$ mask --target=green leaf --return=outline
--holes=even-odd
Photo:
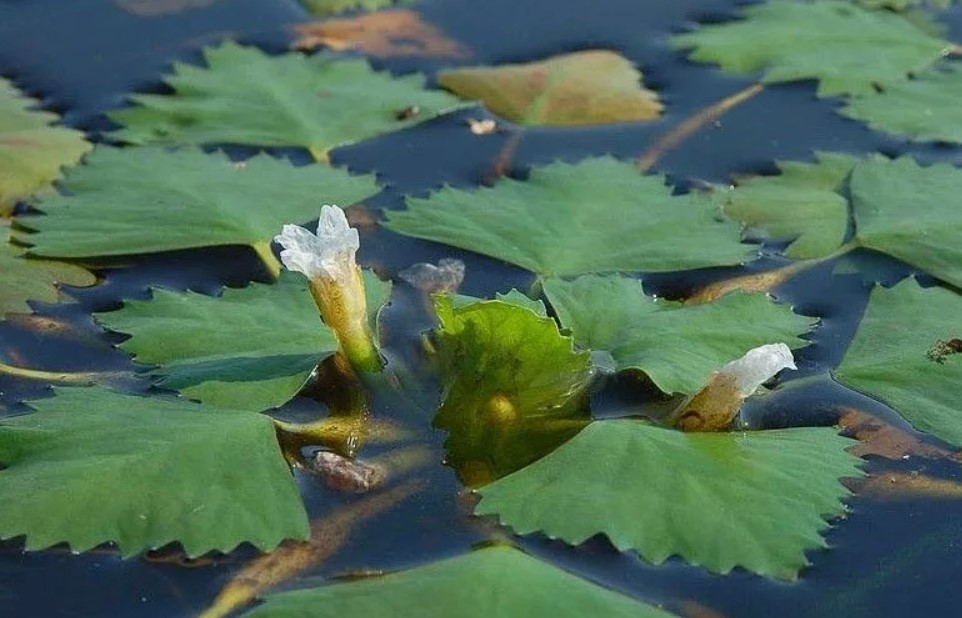
[[[962,297],[947,290],[939,288],[921,288],[914,280],[907,280],[890,289],[878,287],[873,290],[867,309],[854,338],[834,375],[841,383],[881,401],[897,411],[917,428],[956,445],[962,445],[962,400],[959,396],[959,386],[962,382],[962,355],[953,352],[947,343],[962,338],[962,325],[958,317],[962,312]]]
[[[36,413],[0,420],[0,493],[17,498],[0,502],[0,539],[26,535],[27,550],[39,550],[64,541],[75,551],[84,551],[106,542],[114,542],[125,558],[178,540],[191,557],[215,550],[228,552],[244,541],[268,552],[286,538],[307,538],[308,521],[295,484],[277,445],[271,420],[267,416],[204,406],[177,399],[121,395],[99,387],[58,389],[55,397],[33,402]]]
[[[439,72],[438,77],[439,84],[464,98],[482,101],[492,112],[510,121],[525,125],[580,125],[651,120],[659,116],[663,108],[655,93],[641,86],[642,75],[631,62],[615,52],[604,50],[587,50],[553,57],[543,61],[487,67],[458,68]]]
[[[758,176],[740,180],[734,189],[719,189],[716,195],[725,213],[731,218],[745,223],[751,238],[760,232],[762,238],[778,241],[792,241],[784,252],[786,256],[796,259],[808,259],[822,257],[831,253],[841,245],[846,235],[849,217],[848,201],[838,192],[858,159],[847,154],[818,152],[815,163],[777,162],[781,174],[774,176]]]
[[[351,9],[376,10],[396,4],[405,4],[411,2],[410,0],[364,0],[299,0],[303,6],[313,14],[320,16],[326,16],[342,12]]]
[[[5,241],[0,247],[0,320],[6,313],[28,313],[32,311],[26,301],[31,300],[52,303],[60,299],[59,284],[81,287],[91,286],[96,283],[96,277],[88,271],[78,266],[45,260],[33,259],[23,255],[22,249]],[[0,238],[5,238],[8,227],[6,223],[0,222]]]
[[[590,361],[587,353],[574,351],[572,339],[561,335],[555,322],[527,308],[498,300],[479,302],[456,308],[450,296],[438,296],[435,309],[440,323],[435,339],[441,370],[444,399],[433,424],[447,431],[446,458],[466,484],[478,485],[516,470],[549,452],[580,430],[588,420],[585,389],[590,378]]]
[[[853,170],[849,184],[854,215],[857,242],[862,246],[889,254],[958,287],[962,287],[962,245],[959,241],[962,230],[962,213],[957,204],[962,191],[962,169],[944,163],[921,168],[910,156],[892,160],[876,156],[859,163]]]
[[[56,115],[49,112],[34,110],[36,102],[24,96],[7,80],[0,78],[0,216],[8,216],[16,203],[48,187],[52,182],[60,177],[60,168],[77,162],[91,147],[81,132],[61,127],[50,126],[58,119]]]
[[[116,136],[131,143],[196,144],[237,144],[241,145],[308,148],[318,160],[324,160],[328,150],[402,128],[462,105],[457,99],[443,92],[423,90],[423,76],[394,77],[371,69],[365,60],[336,58],[326,54],[307,56],[297,53],[271,57],[256,49],[229,42],[204,51],[207,69],[176,63],[174,74],[165,80],[176,95],[136,95],[131,99],[138,107],[112,112],[110,118],[125,127]],[[399,118],[398,111],[417,106],[419,113],[412,118]]]
[[[818,96],[872,93],[878,85],[887,88],[937,61],[949,46],[946,42],[930,35],[896,13],[863,9],[849,2],[838,0],[817,0],[810,2],[774,0],[763,4],[750,6],[742,10],[745,20],[722,24],[701,26],[698,31],[673,37],[673,44],[678,48],[694,48],[689,57],[695,61],[717,63],[726,71],[737,73],[764,71],[763,81],[770,83],[818,79]]]
[[[496,293],[495,299],[510,304],[526,308],[534,312],[543,317],[547,317],[547,310],[542,300],[534,300],[525,294],[513,288],[506,293]],[[459,309],[475,303],[485,302],[485,299],[475,297],[461,294],[450,294],[451,301],[454,308]]]
[[[371,616],[390,616],[394,618],[435,618],[456,616],[460,618],[528,617],[581,618],[593,616],[609,618],[669,618],[673,615],[606,589],[511,548],[495,546],[401,572],[344,583],[271,595],[263,605],[246,614],[246,618],[367,618]]]
[[[97,318],[106,328],[131,335],[120,347],[133,355],[138,362],[160,366],[154,372],[160,379],[159,384],[211,405],[256,411],[278,406],[286,402],[298,392],[319,362],[336,351],[338,347],[334,333],[321,322],[305,278],[286,272],[275,286],[255,283],[243,289],[226,289],[220,298],[189,292],[184,293],[155,289],[152,301],[129,301],[121,310],[97,314]],[[390,293],[390,285],[366,273],[365,280],[370,312],[375,316]]]
[[[794,314],[788,305],[774,304],[765,293],[731,293],[711,303],[687,306],[681,303],[644,296],[639,280],[621,276],[584,276],[571,281],[552,279],[545,281],[544,290],[563,327],[570,329],[580,348],[611,353],[617,370],[635,369],[645,372],[658,387],[666,392],[695,393],[703,386],[714,371],[753,348],[768,343],[783,342],[793,348],[809,344],[797,336],[810,330],[817,323],[816,319]]]
[[[738,566],[763,575],[792,580],[808,562],[805,551],[827,546],[820,533],[828,527],[827,519],[845,513],[841,499],[849,493],[838,481],[839,477],[860,475],[857,458],[844,451],[852,442],[829,428],[808,428],[742,433],[685,433],[629,420],[596,421],[564,445],[530,466],[478,490],[482,498],[475,511],[477,515],[496,514],[520,535],[538,531],[576,545],[603,532],[620,551],[633,550],[657,565],[673,555],[722,574]]]
[[[882,91],[852,99],[842,111],[844,115],[866,122],[873,128],[908,137],[914,140],[931,140],[962,144],[962,108],[957,104],[962,97],[962,70],[955,64],[919,73],[914,79],[892,84]]]
[[[739,243],[736,224],[722,219],[718,208],[711,203],[711,198],[700,194],[672,195],[672,188],[665,185],[665,176],[643,176],[633,165],[605,157],[586,160],[578,164],[556,163],[532,170],[526,182],[503,177],[494,187],[467,191],[446,187],[425,199],[407,198],[408,211],[386,211],[386,227],[401,234],[453,245],[507,261],[544,276],[561,276],[610,271],[671,271],[736,264],[750,257],[749,248]]]
[[[71,170],[62,185],[67,194],[43,200],[37,205],[47,216],[17,218],[19,225],[39,232],[35,234],[19,234],[17,240],[33,244],[30,254],[59,257],[93,257],[165,251],[217,245],[252,245],[262,254],[270,254],[269,243],[285,223],[304,223],[317,217],[321,201],[352,204],[379,191],[373,176],[353,176],[345,171],[318,165],[295,167],[288,162],[262,154],[242,163],[231,162],[223,153],[208,154],[192,149],[171,152],[161,148],[138,148],[122,149],[99,147],[88,157],[86,165]]]

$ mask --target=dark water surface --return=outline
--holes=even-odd
[[[899,617],[909,615],[957,615],[962,577],[962,502],[921,500],[883,503],[855,497],[847,520],[827,532],[831,550],[811,553],[812,564],[795,584],[775,583],[742,571],[719,577],[675,559],[654,568],[630,554],[619,554],[601,537],[575,548],[531,534],[518,541],[525,549],[634,597],[681,612],[691,600],[728,617]],[[414,5],[424,18],[475,52],[462,63],[490,64],[534,60],[569,51],[599,47],[617,50],[642,68],[647,85],[659,91],[668,111],[658,122],[592,128],[527,130],[513,159],[512,173],[521,174],[532,165],[608,153],[624,158],[637,157],[653,140],[690,114],[749,85],[753,80],[722,76],[714,67],[692,65],[666,46],[666,37],[698,21],[726,19],[737,5],[728,0],[432,0]],[[0,0],[0,72],[79,128],[96,133],[111,126],[101,113],[117,106],[133,91],[164,92],[160,77],[174,60],[198,61],[200,48],[229,37],[278,52],[289,44],[288,25],[309,18],[294,0],[215,0],[205,7],[150,19],[129,14],[110,0]],[[109,549],[78,556],[61,549],[27,555],[18,540],[0,543],[0,617],[189,617],[203,609],[253,552],[244,550],[209,565],[190,568],[154,559],[119,560]],[[774,159],[808,159],[813,150],[911,152],[922,159],[962,163],[962,149],[893,141],[833,112],[838,100],[817,100],[813,83],[771,86],[662,158],[656,168],[683,184],[691,180],[723,181],[733,174],[771,171]],[[38,313],[73,324],[70,336],[29,328],[17,321],[0,322],[0,348],[24,366],[67,371],[132,369],[128,356],[111,348],[121,338],[101,331],[89,314],[119,307],[122,300],[147,297],[149,286],[210,292],[267,277],[249,250],[229,247],[133,258],[125,267],[99,269],[101,285],[71,292],[78,304],[34,306]],[[758,428],[834,423],[840,405],[855,405],[904,426],[892,412],[822,377],[839,362],[861,316],[873,280],[891,284],[911,273],[903,264],[863,252],[850,258],[859,274],[839,274],[832,262],[804,273],[777,290],[777,296],[801,313],[822,318],[809,347],[799,352],[799,371],[789,379],[817,377],[807,388],[787,389],[759,398],[745,413]],[[352,537],[348,546],[295,585],[362,569],[395,569],[461,553],[488,537],[491,521],[468,518],[460,484],[451,469],[431,465],[425,490],[365,524]],[[425,193],[443,183],[470,187],[482,181],[503,146],[505,135],[474,136],[464,129],[464,119],[487,114],[474,107],[405,130],[334,151],[332,161],[356,171],[376,171],[388,187],[367,205],[397,209],[402,194]],[[468,264],[463,293],[481,296],[532,284],[527,272],[474,254],[377,230],[363,233],[360,261],[388,277],[412,263],[456,256]],[[420,330],[430,326],[419,292],[399,283],[386,317],[388,355],[415,359]],[[778,258],[764,258],[743,268],[646,277],[645,286],[652,293],[677,297],[700,281],[773,266]],[[594,397],[596,416],[622,415],[646,408],[629,382],[615,378]],[[49,395],[46,385],[0,376],[0,403],[15,412],[24,409],[20,401]],[[355,498],[329,491],[308,478],[298,478],[311,516],[333,511]],[[420,409],[405,408],[440,462],[444,435],[429,428],[435,396],[428,386]],[[959,466],[946,462],[890,462],[869,458],[866,470],[917,470],[959,480]],[[434,71],[444,62],[400,60],[374,64],[397,72]],[[943,15],[954,41],[962,40],[962,7]],[[397,414],[396,402],[375,401],[374,416]],[[320,404],[305,399],[292,406],[317,413]],[[283,152],[297,162],[308,162],[306,152]],[[125,388],[147,391],[149,384],[130,380]]]

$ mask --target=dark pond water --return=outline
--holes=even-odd
[[[518,541],[525,549],[632,596],[682,612],[694,602],[727,617],[890,617],[957,614],[961,574],[962,502],[920,500],[882,503],[853,497],[847,521],[828,532],[831,551],[812,553],[813,564],[795,584],[774,583],[739,570],[723,578],[675,560],[655,568],[628,554],[620,554],[600,538],[574,548],[532,534]],[[659,91],[669,110],[661,120],[646,124],[577,129],[533,129],[526,132],[513,159],[512,174],[557,159],[572,160],[608,152],[623,158],[637,157],[652,140],[695,111],[745,87],[752,80],[723,77],[713,67],[692,65],[666,47],[666,36],[697,21],[726,19],[737,3],[719,0],[434,0],[415,5],[424,18],[475,51],[468,63],[490,64],[538,59],[567,51],[602,47],[616,50],[643,68],[648,84]],[[201,8],[151,19],[130,15],[110,0],[0,0],[0,72],[76,126],[94,133],[110,127],[101,112],[121,105],[130,91],[164,91],[160,78],[173,60],[197,61],[202,46],[230,37],[280,53],[290,43],[289,25],[309,18],[294,0],[218,0]],[[192,569],[155,558],[122,561],[107,549],[80,556],[61,550],[25,554],[18,540],[0,543],[0,616],[182,618],[200,612],[253,552],[247,550]],[[666,155],[656,166],[683,184],[689,180],[723,181],[732,174],[771,171],[774,159],[807,159],[813,150],[911,152],[923,159],[962,163],[962,149],[904,145],[835,115],[836,100],[816,99],[812,82],[770,87]],[[18,321],[0,322],[0,347],[23,365],[54,370],[131,369],[127,356],[111,348],[120,338],[100,331],[89,314],[118,307],[124,299],[145,298],[151,285],[208,292],[266,277],[258,260],[245,249],[225,248],[132,259],[127,267],[100,269],[101,285],[73,292],[77,305],[36,305],[37,312],[72,324],[71,336],[33,329]],[[345,548],[305,577],[307,582],[362,569],[394,569],[457,554],[486,539],[490,523],[467,517],[461,487],[450,469],[432,465],[425,490],[359,528]],[[424,193],[443,183],[466,187],[482,181],[503,146],[503,135],[480,139],[464,130],[464,118],[486,113],[472,108],[400,132],[334,151],[332,162],[359,171],[376,171],[389,188],[368,204],[375,208],[398,208],[401,194]],[[838,363],[865,306],[871,281],[894,282],[911,273],[904,265],[873,255],[857,254],[858,274],[834,274],[833,263],[811,270],[776,290],[778,298],[823,321],[799,359],[797,378],[821,374]],[[463,293],[483,296],[532,283],[526,272],[466,252],[377,231],[364,233],[360,261],[388,276],[413,263],[454,256],[468,264]],[[758,427],[834,423],[838,406],[852,404],[898,422],[891,412],[826,380],[804,389],[787,389],[756,402],[745,414]],[[418,292],[400,284],[386,316],[389,354],[414,356],[420,331],[430,325]],[[629,385],[614,379],[595,396],[593,411],[598,417],[645,407]],[[698,282],[731,274],[734,269],[645,278],[648,291],[675,297]],[[330,512],[355,499],[329,491],[308,478],[298,478],[311,516]],[[46,385],[0,376],[0,401],[11,413],[22,409],[18,401],[48,395]],[[404,408],[400,416],[420,416],[419,431],[441,461],[443,433],[428,428],[434,402],[429,384],[421,408]],[[438,61],[399,60],[376,64],[397,72],[439,69]],[[919,463],[867,460],[867,470],[919,470]],[[959,480],[957,464],[926,462],[925,473]],[[954,40],[962,40],[962,8],[943,15]],[[287,414],[319,414],[321,404],[302,398]],[[397,401],[376,400],[374,415],[399,415]],[[283,154],[306,164],[307,153],[288,151]],[[768,257],[737,272],[771,266]],[[147,383],[130,382],[127,388],[147,390]]]

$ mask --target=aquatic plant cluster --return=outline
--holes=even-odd
[[[962,309],[962,169],[912,158],[816,151],[808,161],[777,161],[777,174],[737,177],[732,183],[680,182],[660,167],[665,154],[772,84],[814,79],[817,97],[839,97],[838,113],[908,141],[962,144],[960,48],[933,26],[939,12],[909,13],[911,2],[770,0],[742,9],[737,17],[670,36],[667,45],[691,60],[761,80],[674,125],[630,159],[602,155],[512,170],[512,154],[531,128],[656,122],[672,110],[632,61],[611,49],[591,49],[518,64],[449,67],[433,74],[396,76],[373,67],[367,57],[407,56],[466,63],[471,51],[419,17],[415,5],[399,9],[379,0],[310,0],[319,20],[297,26],[291,52],[276,54],[228,40],[204,49],[202,64],[174,64],[166,94],[132,94],[127,105],[108,114],[118,129],[96,137],[65,127],[7,80],[0,77],[0,208],[8,239],[0,253],[0,310],[7,321],[104,281],[104,273],[147,255],[242,246],[258,259],[244,286],[204,292],[158,288],[93,316],[138,365],[132,371],[45,371],[5,358],[0,375],[53,386],[51,391],[0,417],[0,493],[0,535],[33,552],[64,545],[79,553],[105,546],[127,558],[172,545],[187,559],[229,553],[246,544],[261,551],[234,576],[201,616],[489,615],[666,616],[682,609],[611,589],[521,548],[519,538],[538,534],[577,547],[597,537],[653,566],[673,558],[722,576],[736,570],[792,582],[829,550],[824,533],[844,519],[852,492],[932,496],[955,492],[950,481],[915,473],[881,485],[864,471],[865,456],[956,460],[962,441],[962,330],[957,317]],[[488,545],[444,560],[350,581],[273,591],[326,559],[351,528],[422,491],[424,469],[444,464],[458,476],[467,517],[483,528]],[[479,140],[498,135],[504,144],[482,184],[403,196],[403,209],[374,208],[384,178],[340,166],[332,150],[472,109],[464,130]],[[851,343],[835,367],[798,365],[823,325],[779,296],[781,285],[818,270],[858,272],[873,289]],[[828,383],[881,404],[890,414],[838,409],[830,422],[792,419],[761,425],[745,410]],[[528,286],[484,298],[460,294],[469,254],[524,272]],[[446,257],[435,263],[365,264],[364,245],[388,234],[445,246]],[[415,296],[430,325],[405,352],[392,348],[384,322],[400,292]],[[305,479],[335,496],[353,495],[342,519],[311,519],[300,488]],[[628,385],[638,406],[593,417],[595,395],[614,384]],[[697,283],[667,298],[651,293],[652,280],[692,272]],[[870,256],[898,263],[904,276],[883,286],[865,265]],[[291,420],[288,411],[304,399],[323,404],[326,414]],[[431,427],[445,433],[444,462],[425,445]],[[292,163],[284,148],[311,154],[307,164]]]

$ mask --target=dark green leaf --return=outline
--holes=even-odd
[[[724,219],[709,197],[699,194],[673,195],[663,176],[644,176],[632,165],[605,156],[576,164],[556,163],[533,170],[526,182],[503,177],[494,187],[466,191],[446,187],[426,199],[407,198],[407,211],[387,211],[387,228],[409,236],[440,242],[499,258],[547,277],[611,271],[671,271],[734,264],[750,258],[750,249],[738,242],[737,225]]]
[[[673,42],[677,48],[694,48],[689,57],[696,61],[717,63],[726,71],[741,73],[764,71],[763,82],[779,82],[818,79],[818,95],[871,94],[877,86],[889,87],[937,61],[950,44],[923,31],[902,16],[886,11],[872,11],[842,0],[816,0],[812,2],[773,0],[743,9],[744,20],[700,27],[696,32],[674,37]]]
[[[178,540],[191,557],[215,550],[228,552],[244,541],[268,552],[286,538],[306,538],[309,524],[297,490],[278,447],[271,419],[262,415],[203,406],[182,400],[122,395],[98,387],[59,389],[53,398],[33,402],[36,413],[0,420],[0,492],[13,498],[0,502],[0,538],[26,535],[26,548],[36,551],[64,541],[75,551],[85,551],[105,542],[114,542],[125,558]]]
[[[336,58],[326,54],[307,56],[297,53],[271,57],[256,49],[228,42],[205,50],[206,69],[175,63],[175,73],[165,81],[177,93],[173,96],[137,95],[131,98],[138,107],[112,112],[110,118],[124,126],[117,137],[132,143],[197,144],[233,144],[308,148],[318,160],[326,160],[329,149],[402,128],[462,105],[460,101],[444,92],[423,90],[423,77],[419,75],[396,77],[372,70],[365,60]],[[417,106],[419,113],[411,119],[399,118],[398,111]]]
[[[788,306],[773,303],[764,293],[732,293],[712,303],[691,306],[645,296],[638,280],[620,276],[584,276],[571,281],[548,279],[544,285],[545,293],[563,326],[571,330],[577,344],[582,348],[610,353],[618,370],[635,369],[645,372],[657,386],[665,392],[694,393],[702,387],[714,371],[753,348],[768,343],[783,342],[794,348],[808,343],[797,336],[813,328],[817,320],[794,314]]]
[[[478,490],[482,498],[476,509],[477,515],[496,514],[520,535],[539,531],[576,545],[603,532],[620,551],[633,550],[657,565],[673,555],[723,574],[738,566],[759,574],[794,580],[799,570],[808,564],[805,551],[827,546],[820,533],[828,527],[826,519],[844,514],[841,498],[848,494],[838,478],[858,475],[857,459],[844,451],[852,442],[829,428],[808,428],[742,433],[685,433],[630,420],[596,421],[564,445],[534,464]]]
[[[505,547],[490,547],[457,557],[381,577],[272,595],[265,604],[246,614],[247,618],[366,618],[373,616],[389,616],[393,618],[475,618],[551,616],[555,618],[671,618],[671,614],[601,587],[513,549]]]
[[[908,419],[915,427],[956,445],[962,445],[962,399],[959,394],[962,377],[962,356],[952,346],[953,339],[962,346],[962,297],[947,290],[939,288],[922,289],[914,280],[906,280],[890,290],[878,286],[874,291],[858,330],[835,374],[839,382],[884,402]]]

